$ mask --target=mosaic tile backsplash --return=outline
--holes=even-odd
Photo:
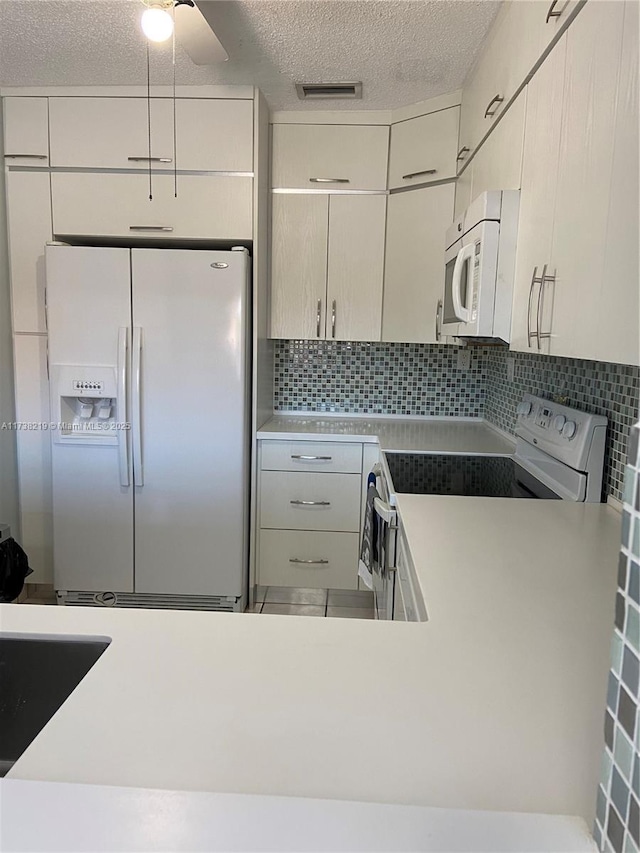
[[[485,417],[506,431],[514,433],[516,404],[525,392],[548,396],[559,394],[568,397],[568,405],[606,416],[610,421],[605,469],[605,492],[621,499],[627,439],[632,424],[637,420],[640,371],[637,367],[509,352],[503,347],[470,347],[471,368],[458,368],[458,347],[414,344],[308,341],[276,341],[275,350],[274,406],[276,411],[303,411],[378,414]],[[514,380],[508,380],[508,359],[513,359]]]
[[[274,407],[276,411],[307,411],[396,415],[481,416],[484,398],[486,364],[481,352],[472,353],[470,370],[457,369],[458,348],[447,346],[428,346],[416,344],[306,341],[277,341],[275,352]]]
[[[608,853],[638,853],[640,846],[640,740],[638,711],[640,670],[640,480],[639,425],[633,429],[629,450],[629,464],[626,469],[624,485],[624,504],[621,548],[618,571],[618,586],[615,609],[615,621],[604,723],[604,750],[600,783],[597,794],[596,815],[593,832],[599,850]]]

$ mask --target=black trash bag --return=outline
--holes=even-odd
[[[14,601],[20,594],[23,588],[25,580],[33,571],[29,566],[27,555],[18,543],[11,537],[0,543],[0,602],[7,603]]]

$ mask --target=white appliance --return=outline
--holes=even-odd
[[[446,232],[445,271],[445,285],[442,306],[442,332],[448,336],[500,338],[508,343],[510,335],[519,205],[519,190],[487,191],[480,195]]]
[[[54,585],[64,603],[241,610],[245,606],[248,574],[249,414],[249,255],[245,248],[230,251],[106,248],[52,245],[46,247],[47,302],[52,425]]]
[[[380,497],[374,501],[374,510],[387,525],[386,564],[379,575],[373,575],[377,618],[390,619],[399,611],[394,602],[400,584],[404,584],[409,593],[419,585],[412,578],[410,560],[402,559],[397,540],[397,494],[408,493],[527,499],[560,499],[578,502],[601,502],[607,425],[606,417],[586,413],[527,393],[517,407],[516,448],[512,456],[383,452],[381,463],[372,470]],[[403,601],[409,596],[403,592]]]

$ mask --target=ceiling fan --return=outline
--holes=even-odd
[[[141,20],[142,31],[150,41],[160,42],[168,40],[175,30],[176,39],[196,65],[207,65],[227,61],[229,57],[207,20],[193,0],[141,0],[146,7]]]

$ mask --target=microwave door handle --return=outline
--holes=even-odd
[[[471,312],[467,307],[462,305],[461,294],[462,275],[464,264],[474,257],[475,249],[475,243],[464,245],[459,251],[455,262],[452,280],[452,297],[454,314],[460,322],[467,323],[471,321]],[[469,288],[466,295],[469,296]]]

